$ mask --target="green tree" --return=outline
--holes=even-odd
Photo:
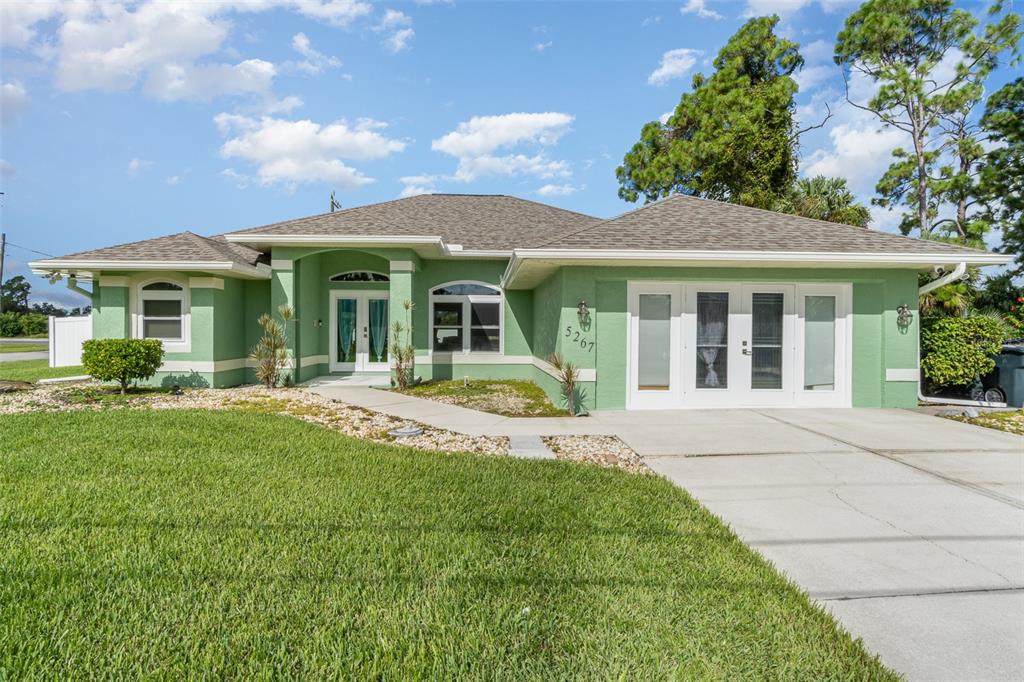
[[[819,175],[812,178],[804,178],[796,181],[784,197],[774,206],[776,210],[819,220],[865,227],[869,224],[871,217],[869,209],[858,202],[847,186],[846,180],[841,178],[831,178]]]
[[[794,118],[796,85],[792,75],[804,65],[796,43],[775,35],[778,16],[752,18],[732,36],[713,61],[715,71],[709,78],[697,73],[692,80],[692,91],[683,94],[674,112],[665,125],[655,120],[644,125],[639,139],[616,170],[620,197],[634,203],[642,194],[646,203],[677,192],[771,209],[786,194],[796,177],[799,135]]]
[[[5,283],[0,284],[0,297],[2,297],[2,311],[25,312],[29,310],[28,300],[31,289],[31,285],[24,276],[18,275],[8,279]]]
[[[990,139],[994,146],[986,156],[980,173],[979,192],[986,204],[986,217],[1003,231],[1003,242],[1001,248],[1003,252],[1016,254],[1016,261],[1012,271],[1013,276],[1024,274],[1024,78],[1019,77],[992,94],[987,103],[986,111],[980,122],[989,132]]]
[[[873,113],[882,123],[907,133],[910,144],[909,151],[901,148],[894,151],[894,161],[877,186],[876,204],[888,207],[902,205],[907,208],[900,226],[905,235],[917,230],[924,239],[936,232],[964,241],[978,241],[988,225],[973,212],[984,131],[972,122],[974,109],[982,97],[984,82],[1006,51],[1016,53],[1020,23],[1018,15],[1010,13],[998,18],[1001,8],[998,2],[991,10],[992,20],[978,33],[978,20],[968,11],[954,8],[951,0],[869,0],[848,17],[837,39],[834,57],[843,70],[847,85],[847,100],[856,107]],[[863,103],[851,100],[848,86],[852,76],[862,76],[878,86],[875,95]]]

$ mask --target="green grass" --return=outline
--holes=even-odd
[[[467,387],[462,379],[454,380],[425,382],[409,388],[404,392],[421,398],[434,399],[441,397],[453,399],[461,406],[482,411],[514,417],[548,417],[569,416],[566,409],[555,406],[541,388],[533,382],[524,380],[506,380],[472,379]]]
[[[40,344],[0,344],[0,354],[22,352],[33,352],[48,351],[48,345],[44,343]]]
[[[84,367],[78,366],[50,368],[46,359],[38,360],[12,361],[0,361],[0,379],[34,382],[40,379],[85,375]]]
[[[360,441],[287,417],[227,411],[122,411],[39,413],[0,417],[0,679],[135,678],[564,679],[892,679],[892,675],[690,497],[663,479],[575,464],[428,453]]]

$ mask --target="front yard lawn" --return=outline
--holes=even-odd
[[[39,360],[7,361],[0,360],[0,380],[22,381],[35,382],[40,379],[76,376],[87,374],[82,366],[50,368],[46,359]]]
[[[555,406],[541,388],[533,382],[524,380],[505,380],[471,379],[467,386],[462,379],[426,382],[406,389],[407,394],[440,402],[511,417],[560,417],[569,416],[566,409]]]
[[[69,677],[451,679],[895,679],[874,658],[690,497],[664,479],[563,462],[531,462],[502,457],[436,454],[356,440],[299,420],[264,414],[191,410],[28,413],[0,418],[0,679],[57,679]]]
[[[39,344],[0,344],[0,354],[10,353],[33,352],[48,351],[48,346],[45,342]]]

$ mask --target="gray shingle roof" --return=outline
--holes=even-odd
[[[683,195],[672,196],[616,217],[549,240],[540,247],[547,249],[609,249],[792,252],[857,253],[927,253],[970,256],[985,252],[933,241],[914,239],[870,229],[822,221],[760,209]]]
[[[54,260],[97,261],[117,261],[121,260],[140,261],[210,261],[219,262],[230,261],[247,265],[255,265],[263,257],[259,251],[240,244],[229,243],[221,236],[205,237],[187,231],[176,234],[70,254]]]
[[[505,195],[477,195],[427,194],[297,219],[229,233],[235,235],[395,236],[440,236],[449,244],[459,244],[468,250],[508,250],[534,247],[559,235],[577,231],[584,227],[598,223],[600,219],[552,206]]]

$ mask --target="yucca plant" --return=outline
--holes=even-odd
[[[258,323],[263,330],[264,334],[251,351],[250,356],[256,363],[255,371],[257,380],[268,388],[273,388],[278,384],[281,378],[281,370],[287,367],[288,361],[287,338],[286,325],[293,316],[293,311],[288,305],[283,304],[277,309],[282,321],[277,321],[270,314],[265,313],[260,316]]]
[[[397,320],[392,324],[389,350],[393,364],[395,385],[398,389],[403,390],[413,383],[415,370],[415,347],[413,343],[413,326],[411,320],[414,304],[408,300],[404,300],[403,305],[406,317],[405,325]]]
[[[568,361],[559,353],[553,353],[549,358],[549,363],[555,368],[558,379],[561,385],[563,394],[566,400],[568,410],[571,416],[576,416],[577,412],[576,404],[577,394],[577,387],[580,373],[578,368],[572,363]]]

